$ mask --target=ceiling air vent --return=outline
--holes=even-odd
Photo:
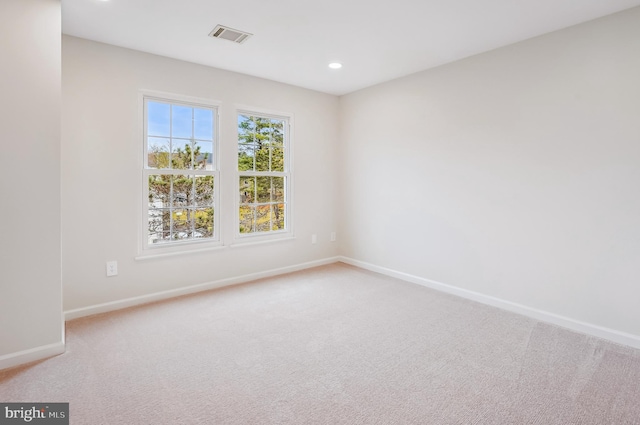
[[[217,25],[208,35],[215,38],[223,39],[238,43],[240,44],[247,40],[252,34],[227,27],[221,25]]]

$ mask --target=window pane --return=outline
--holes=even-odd
[[[149,233],[148,238],[148,242],[150,245],[155,244],[162,242],[163,238],[163,234],[161,233]]]
[[[161,210],[149,210],[148,224],[149,240],[150,244],[165,242],[171,239],[170,233],[171,219],[170,209],[163,209]]]
[[[257,202],[262,203],[271,201],[271,177],[257,177],[256,182]]]
[[[284,177],[272,177],[272,202],[284,202],[285,198],[284,183]]]
[[[149,244],[157,244],[169,242],[171,241],[170,233],[168,232],[161,232],[159,233],[150,233],[149,236]]]
[[[172,139],[171,161],[172,169],[190,169],[192,162],[192,152],[191,143],[189,140],[179,139]]]
[[[271,171],[285,171],[284,168],[284,150],[282,149],[277,149],[273,148],[271,154],[272,158],[271,159]]]
[[[213,236],[214,226],[214,212],[213,208],[201,208],[195,210],[195,227],[194,238],[209,238]]]
[[[253,143],[254,139],[255,125],[251,117],[244,115],[238,115],[238,134],[240,143]]]
[[[270,120],[267,118],[253,116],[253,120],[255,124],[255,129],[254,131],[256,136],[256,142],[261,142],[265,140],[268,140],[270,136],[271,130]]]
[[[239,181],[240,203],[255,203],[255,177],[245,176],[240,176]]]
[[[270,161],[269,155],[269,151],[268,146],[263,146],[255,151],[255,171],[270,171],[269,159]]]
[[[195,176],[195,205],[200,206],[209,206],[213,205],[214,185],[214,176]]]
[[[147,152],[148,168],[162,168],[164,169],[169,168],[169,139],[153,137],[147,137]]]
[[[213,111],[206,109],[194,108],[194,138],[204,140],[213,140]]]
[[[254,145],[250,144],[240,144],[238,147],[238,171],[254,171]]]
[[[193,210],[189,209],[178,209],[173,211],[173,239],[179,239],[177,240],[187,239],[192,236],[193,222]]]
[[[147,134],[151,136],[170,136],[170,104],[148,101],[147,104]]]
[[[193,109],[189,107],[178,105],[172,105],[172,136],[175,137],[188,138],[192,138],[192,113]]]
[[[282,147],[284,138],[284,120],[272,119],[271,122],[271,128],[272,132],[271,137],[271,144],[276,145]]]
[[[148,228],[150,233],[162,233],[164,228],[163,223],[163,214],[166,210],[150,210],[148,217]]]
[[[269,231],[271,228],[271,205],[260,205],[256,207],[256,232],[260,232]]]
[[[278,135],[278,137],[272,139],[270,143],[270,146],[273,148],[277,148],[281,149],[284,148],[283,137],[283,135]]]
[[[273,230],[285,230],[285,204],[275,204],[271,207],[273,207]]]
[[[194,146],[194,169],[200,169],[213,170],[213,142],[207,142],[197,141]]]
[[[193,181],[190,176],[180,175],[172,176],[173,201],[172,204],[173,208],[178,207],[193,206]]]
[[[154,209],[169,207],[169,196],[171,188],[171,175],[150,175],[148,181],[149,186],[148,201],[148,209]]]
[[[241,205],[239,209],[239,229],[240,233],[250,233],[254,231],[255,217],[255,208],[250,206]]]

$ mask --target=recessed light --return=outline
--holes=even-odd
[[[342,68],[342,64],[337,62],[333,62],[328,65],[330,69],[338,69]]]

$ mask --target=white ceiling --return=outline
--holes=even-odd
[[[63,32],[70,35],[269,79],[324,92],[339,95],[523,40],[639,5],[640,0],[396,0],[387,2],[372,0],[143,0],[62,0],[62,18]],[[207,37],[217,23],[254,34],[244,45]],[[326,66],[333,61],[343,62],[344,68],[332,71]]]

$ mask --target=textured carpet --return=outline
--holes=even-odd
[[[337,264],[255,282],[67,322],[67,353],[49,360],[0,372],[0,402],[23,401],[70,402],[71,424],[571,424],[640,424],[640,351],[559,328],[517,315],[342,264]]]

